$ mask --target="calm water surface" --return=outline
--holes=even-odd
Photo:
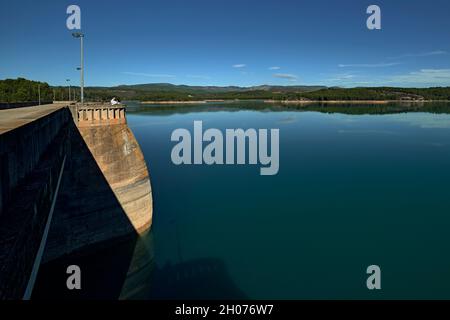
[[[128,122],[142,149],[150,171],[154,201],[154,218],[151,234],[140,240],[152,250],[151,274],[133,280],[130,290],[137,291],[129,297],[150,298],[273,298],[277,299],[320,298],[450,298],[450,105],[430,105],[425,107],[381,106],[359,106],[284,108],[253,102],[241,104],[213,104],[194,106],[141,106],[129,102]],[[192,131],[194,120],[202,120],[204,129],[217,128],[225,132],[225,128],[280,128],[280,171],[276,176],[259,176],[259,165],[231,166],[173,165],[170,156],[174,142],[169,141],[172,131],[177,128],[186,128]],[[375,292],[366,289],[366,267],[373,264],[380,265],[382,273],[382,290]]]
[[[274,108],[261,104],[249,103],[251,110],[223,105],[204,107],[183,106],[170,108],[144,107],[129,111],[128,121],[143,151],[150,170],[155,202],[153,232],[156,267],[173,266],[175,278],[180,271],[192,270],[192,278],[205,279],[194,271],[210,261],[220,269],[197,294],[201,297],[298,298],[383,298],[450,297],[450,186],[450,115],[433,106],[413,112],[386,114],[390,110],[381,110],[384,114],[352,114],[352,106],[342,108],[345,113],[326,113],[326,108],[307,108],[302,110]],[[194,120],[202,120],[204,129],[215,128],[280,128],[280,170],[277,176],[259,176],[259,166],[241,166],[173,165],[169,156],[174,143],[170,141],[171,132],[178,127],[192,129]],[[365,288],[366,268],[372,264],[380,265],[382,272],[382,292],[370,292]],[[189,289],[190,282],[181,280],[182,286],[163,290],[164,294],[176,296]],[[233,288],[222,284],[223,280],[233,283]]]

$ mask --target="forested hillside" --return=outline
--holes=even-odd
[[[236,99],[245,100],[253,99],[270,100],[315,100],[320,101],[343,100],[408,100],[412,101],[431,100],[450,100],[450,87],[424,88],[365,87],[357,88],[329,88],[318,86],[272,86],[236,87],[193,86],[165,84],[124,85],[113,87],[85,87],[85,101],[108,101],[115,96],[122,100],[159,101],[190,101],[214,99],[232,100]],[[51,87],[46,83],[19,78],[13,79],[0,80],[0,102],[25,102],[38,100],[38,88],[40,87],[41,100],[69,100],[69,87],[57,86]],[[71,87],[71,99],[79,99],[80,87]]]

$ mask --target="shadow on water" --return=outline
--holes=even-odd
[[[83,139],[75,126],[71,131],[71,152],[64,172],[60,194],[58,198],[44,256],[45,262],[41,265],[31,299],[39,300],[56,299],[183,299],[219,298],[242,299],[246,298],[245,294],[234,284],[223,261],[211,258],[193,260],[159,267],[155,265],[153,235],[151,231],[138,236]],[[81,271],[81,290],[68,290],[66,283],[69,276],[66,272],[69,265],[78,265]],[[99,241],[93,245],[84,245],[110,233],[123,234],[125,231],[130,235],[113,240]]]
[[[116,299],[122,297],[124,288],[128,288],[126,282],[135,275],[145,273],[151,266],[153,257],[150,236],[146,234],[139,237],[103,174],[96,161],[77,128],[71,124],[70,131],[70,149],[63,176],[60,193],[58,197],[43,259],[34,288],[32,299],[84,299],[88,298],[101,299]],[[66,270],[69,265],[78,265],[81,270],[81,290],[67,290],[66,281],[68,277]]]
[[[153,266],[153,249],[151,232],[149,232],[141,236],[131,236],[118,242],[110,242],[101,248],[89,249],[84,249],[42,265],[39,274],[32,298],[37,300],[56,299],[105,299],[109,300],[124,299],[144,299],[150,283]],[[69,275],[65,273],[68,265],[78,265],[81,270],[81,290],[67,290],[66,281]]]
[[[148,298],[153,299],[247,299],[246,295],[235,284],[230,276],[225,264],[222,260],[213,258],[205,258],[203,259],[197,259],[179,263],[173,265],[169,263],[161,268],[155,268],[152,277],[152,285],[148,294]]]

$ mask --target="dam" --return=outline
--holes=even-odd
[[[127,125],[125,105],[113,106],[93,103],[81,105],[52,104],[4,110],[0,110],[0,299],[29,299],[40,264],[45,263],[87,248],[94,250],[131,236],[138,236],[150,229],[152,221],[153,203],[149,172],[141,150],[133,134]]]

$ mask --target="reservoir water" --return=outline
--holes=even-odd
[[[141,147],[150,171],[154,202],[152,232],[132,243],[115,244],[113,248],[76,257],[67,257],[63,264],[76,261],[86,270],[97,270],[106,286],[91,289],[96,293],[88,296],[104,297],[105,291],[120,292],[120,298],[178,298],[325,299],[450,298],[450,111],[450,104],[438,103],[419,105],[319,105],[283,107],[260,102],[222,103],[169,106],[141,105],[129,102],[127,115],[128,123]],[[175,143],[170,140],[171,132],[178,128],[192,129],[194,120],[202,120],[204,129],[250,128],[261,129],[279,128],[280,132],[280,167],[277,176],[260,176],[259,165],[173,165],[170,152]],[[51,264],[42,268],[34,297],[45,298],[49,293],[42,286],[53,281],[50,276],[58,267]],[[366,286],[368,265],[380,265],[382,290],[369,291]],[[135,252],[122,262],[118,252]],[[127,276],[117,277],[118,268],[128,271]]]

